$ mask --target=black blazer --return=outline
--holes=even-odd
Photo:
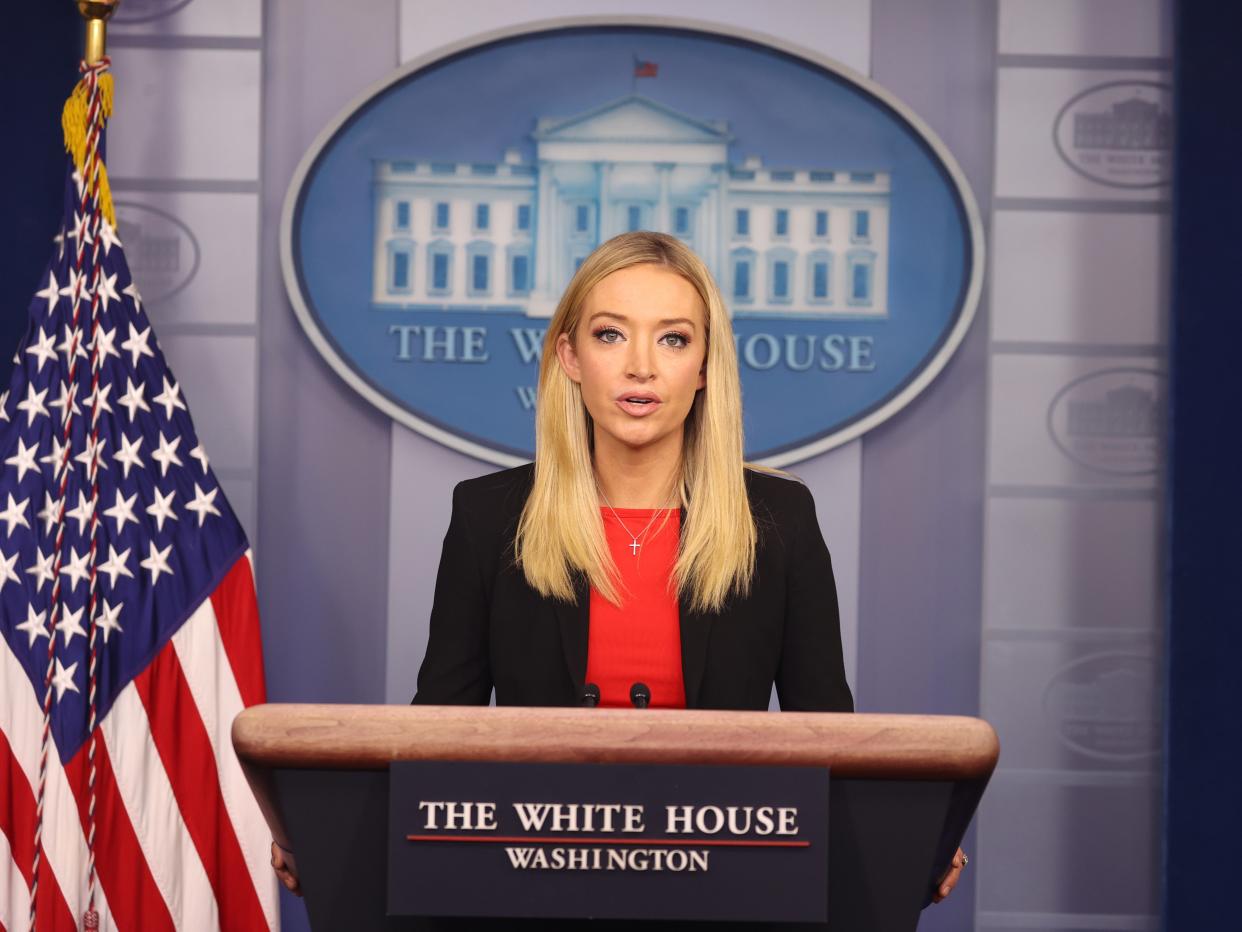
[[[513,536],[533,478],[533,466],[528,465],[460,483],[454,491],[452,515],[437,576],[428,647],[419,675],[415,704],[487,704],[494,686],[497,705],[568,706],[579,705],[587,666],[590,591],[584,578],[578,581],[576,605],[543,597],[530,587],[513,559]],[[747,470],[746,485],[759,536],[755,577],[747,597],[732,597],[720,613],[702,614],[680,607],[682,658],[686,703],[691,708],[767,710],[773,681],[783,710],[853,711],[853,700],[844,675],[838,608],[830,557],[816,520],[813,497],[800,482]]]

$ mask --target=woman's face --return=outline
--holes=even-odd
[[[698,390],[705,386],[706,333],[705,328],[706,309],[695,288],[677,273],[660,265],[644,264],[618,270],[599,281],[586,296],[574,339],[563,333],[557,343],[557,355],[566,374],[581,387],[583,400],[594,422],[596,449],[612,440],[632,449],[681,445],[683,426]]]

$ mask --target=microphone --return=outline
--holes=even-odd
[[[643,709],[648,707],[651,697],[650,691],[646,684],[641,682],[637,682],[632,685],[630,692],[630,698],[631,702],[635,708]]]
[[[584,687],[580,699],[580,706],[593,708],[598,706],[601,698],[600,688],[595,683],[587,683]]]

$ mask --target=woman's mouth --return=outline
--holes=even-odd
[[[647,416],[655,412],[662,403],[658,396],[650,392],[634,392],[621,395],[616,398],[617,405],[629,415],[637,417]]]

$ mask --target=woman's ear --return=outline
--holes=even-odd
[[[703,389],[706,385],[706,373],[707,363],[705,361],[699,372],[696,389]]]
[[[581,383],[581,368],[570,334],[562,332],[558,337],[556,344],[556,353],[560,364],[563,370],[570,379],[576,383]]]

